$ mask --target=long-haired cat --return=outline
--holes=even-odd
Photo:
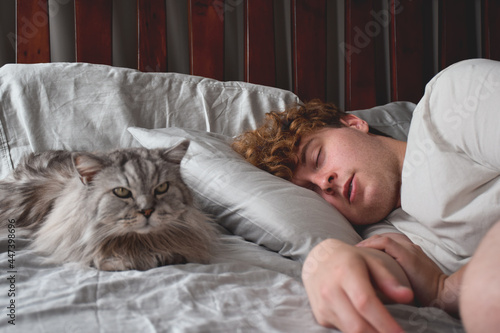
[[[134,148],[114,151],[109,153],[96,153],[57,151],[30,154],[19,164],[11,175],[0,182],[0,225],[5,229],[9,221],[15,220],[16,229],[23,228],[33,237],[32,247],[35,251],[45,254],[54,263],[77,262],[104,270],[126,270],[131,269],[144,270],[163,265],[190,262],[207,263],[217,238],[215,229],[209,219],[193,205],[193,199],[180,174],[180,163],[189,145],[187,140],[173,148],[149,150],[144,148]]]

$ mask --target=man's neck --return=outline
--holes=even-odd
[[[400,177],[400,187],[401,185],[403,165],[406,153],[407,143],[404,141],[397,140],[389,137],[377,136],[378,140],[380,140],[380,144],[383,144],[389,150],[391,154],[394,158],[393,161],[395,169],[395,172],[398,172]],[[400,193],[398,193],[399,200],[395,208],[399,208],[401,206],[401,202]]]

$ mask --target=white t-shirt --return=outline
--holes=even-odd
[[[486,232],[500,219],[500,62],[481,59],[475,59],[461,62],[451,66],[441,72],[428,83],[424,95],[414,111],[408,139],[408,144],[403,168],[401,196],[402,209],[391,214],[387,219],[398,229],[404,233],[417,244],[448,273],[454,272],[469,260]],[[405,212],[414,218],[405,216]]]

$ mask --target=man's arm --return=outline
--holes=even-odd
[[[335,327],[345,332],[353,331],[372,332],[402,332],[401,328],[391,316],[378,297],[377,292],[382,293],[386,298],[398,303],[410,303],[413,299],[413,294],[410,288],[410,284],[403,271],[395,260],[384,252],[368,248],[355,247],[333,239],[329,239],[320,243],[310,252],[303,267],[302,276],[314,315],[319,323],[324,326]]]
[[[392,237],[389,235],[376,235],[365,240],[356,245],[359,247],[371,248],[383,251],[391,256],[398,262],[405,272],[410,282],[414,292],[416,300],[423,306],[431,306],[439,308],[453,315],[458,315],[459,310],[458,308],[460,289],[463,274],[466,269],[467,265],[463,266],[460,270],[448,276],[442,272],[440,268],[425,254],[419,246],[412,243],[408,238]]]
[[[500,326],[500,283],[499,279],[500,273],[500,222],[497,222],[489,231],[483,239],[464,272],[461,285],[460,306],[460,312],[466,331],[471,333],[478,332],[492,332],[497,331]]]
[[[452,314],[460,314],[467,332],[492,332],[497,330],[500,325],[500,283],[498,279],[500,275],[500,222],[497,222],[488,232],[481,242],[469,263],[463,266],[456,272],[447,276],[427,257],[419,247],[413,244],[392,239],[388,237],[375,236],[360,243],[358,247],[368,247],[381,250],[395,258],[404,270],[409,278],[417,298],[422,305],[438,307]]]

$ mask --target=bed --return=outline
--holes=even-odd
[[[11,42],[3,44],[0,72],[0,179],[5,177],[26,153],[51,149],[106,150],[123,147],[164,147],[188,138],[192,142],[180,169],[200,208],[215,218],[220,232],[220,244],[210,264],[190,264],[166,266],[144,271],[104,272],[71,264],[50,265],[28,248],[30,241],[18,230],[2,231],[0,254],[1,332],[332,332],[316,323],[300,278],[302,263],[312,247],[325,238],[338,238],[353,245],[362,238],[338,212],[313,193],[265,173],[243,161],[229,146],[232,137],[257,126],[269,110],[281,110],[298,101],[318,98],[331,101],[367,120],[374,129],[405,141],[413,109],[423,94],[426,82],[441,69],[460,60],[481,57],[500,60],[498,19],[500,8],[496,1],[430,1],[222,0],[159,1],[153,0],[112,1],[108,0],[15,0],[2,3],[2,10],[16,11],[16,27],[6,34]],[[386,305],[406,332],[463,332],[461,321],[436,308],[422,308],[405,305]],[[54,48],[69,41],[75,46],[69,56],[61,56]],[[127,25],[127,32],[119,38],[117,28]],[[118,43],[116,39],[132,41],[128,47]],[[127,5],[133,14],[120,14]],[[122,17],[132,18],[132,22],[121,24]],[[9,247],[9,239],[15,239],[15,248]],[[61,32],[63,22],[70,32]],[[186,41],[172,41],[182,35]]]

